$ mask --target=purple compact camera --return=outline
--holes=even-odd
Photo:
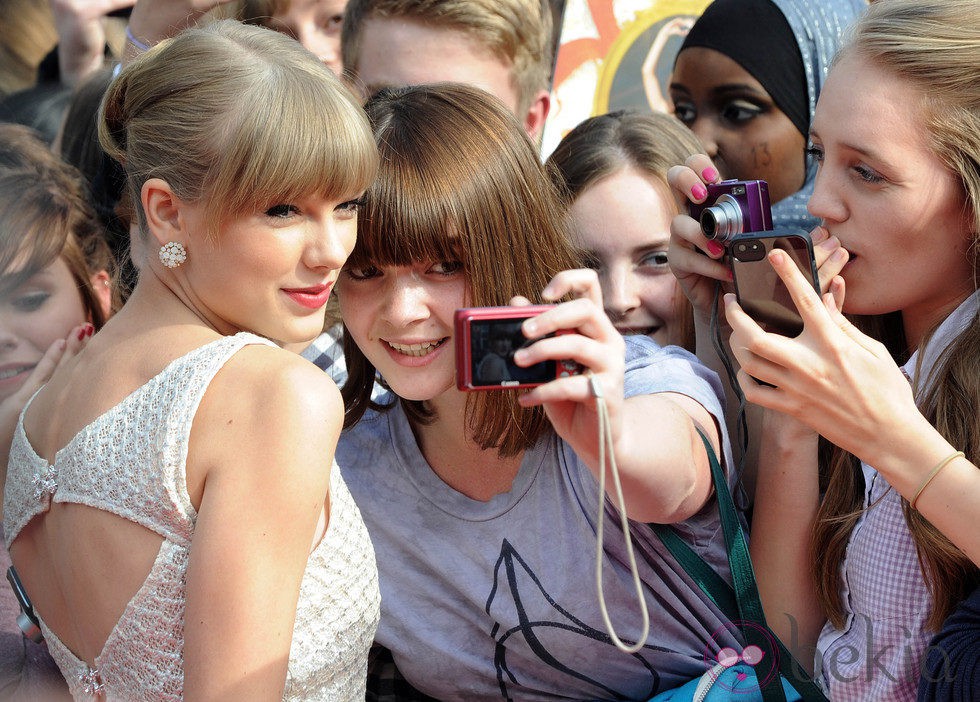
[[[739,233],[769,231],[773,229],[768,188],[768,184],[762,180],[741,181],[737,180],[725,180],[718,183],[707,185],[708,197],[703,205],[690,204],[690,213],[692,217],[699,220],[705,237],[721,242],[726,242]]]

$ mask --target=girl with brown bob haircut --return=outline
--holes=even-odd
[[[708,460],[698,429],[705,431],[714,449],[728,457],[717,378],[680,348],[662,349],[644,335],[623,339],[603,312],[601,290],[594,270],[568,270],[575,262],[561,226],[563,211],[532,145],[515,117],[494,96],[467,86],[444,84],[381,90],[366,106],[381,156],[379,177],[367,192],[356,245],[338,284],[350,376],[343,390],[347,404],[346,429],[338,446],[338,460],[369,528],[378,556],[383,611],[377,638],[411,685],[439,699],[642,699],[703,674],[706,632],[725,631],[723,616],[700,593],[642,523],[672,523],[706,559],[720,567],[725,558],[716,511],[706,506],[711,495]],[[525,304],[530,301],[559,304],[522,323],[507,364],[513,379],[540,361],[573,359],[583,371],[524,390],[462,391],[457,386],[454,315],[458,308]],[[594,392],[604,395],[625,498],[603,516],[602,563],[612,581],[603,590],[619,635],[637,646],[634,656],[617,649],[603,624],[595,583],[596,515],[604,501],[599,482],[598,407]],[[621,522],[629,517],[642,555],[637,585],[653,618],[651,637],[642,634],[645,619],[630,580]],[[370,396],[377,378],[393,393],[386,402],[371,403]],[[661,622],[660,611],[684,612]],[[726,633],[718,645],[736,645]]]

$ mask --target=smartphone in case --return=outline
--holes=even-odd
[[[819,294],[819,280],[810,235],[802,230],[783,230],[740,234],[730,240],[727,246],[738,301],[744,311],[766,331],[794,337],[803,331],[803,322],[787,288],[767,259],[768,252],[776,249],[785,251]]]

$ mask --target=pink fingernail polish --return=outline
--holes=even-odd
[[[701,172],[702,178],[706,181],[711,182],[715,180],[718,176],[717,170],[711,167],[707,167]]]
[[[701,200],[707,197],[707,190],[702,184],[698,183],[691,188],[691,193],[693,197],[697,200]]]
[[[721,255],[724,251],[724,247],[716,241],[710,240],[706,243],[706,247],[711,254],[716,256]]]

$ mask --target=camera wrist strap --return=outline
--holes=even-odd
[[[649,634],[649,614],[636,562],[617,463],[615,457],[608,410],[602,391],[594,375],[588,372],[588,380],[591,393],[595,399],[598,418],[599,460],[599,501],[597,519],[596,568],[596,584],[601,614],[608,633],[615,646],[622,651],[630,654],[638,652],[645,644]],[[641,634],[633,645],[626,645],[617,635],[608,613],[604,596],[602,571],[604,510],[606,492],[605,487],[605,480],[607,457],[615,491],[617,507],[619,513],[626,546],[626,551],[643,622]]]

